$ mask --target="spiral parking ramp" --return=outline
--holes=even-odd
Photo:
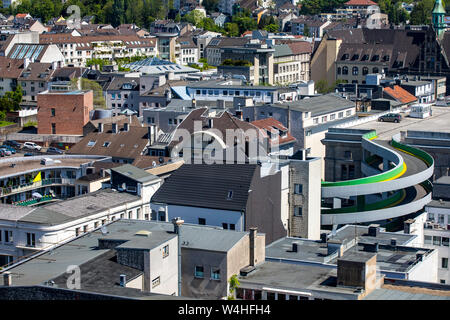
[[[434,160],[430,155],[422,150],[401,143],[399,134],[392,137],[392,141],[376,141],[376,132],[372,131],[363,135],[361,141],[362,148],[372,154],[361,164],[361,170],[365,177],[349,180],[334,182],[323,181],[321,189],[323,198],[355,199],[356,204],[339,208],[322,208],[321,225],[335,225],[379,221],[407,215],[420,210],[431,200],[432,185],[428,179],[433,175],[434,167]],[[381,161],[386,161],[392,166],[383,172],[377,167]],[[381,194],[380,200],[366,203],[366,197],[374,197]]]

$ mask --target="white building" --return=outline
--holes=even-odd
[[[149,200],[161,184],[161,179],[142,170],[135,168],[127,179],[135,181],[137,188],[125,180],[120,178],[122,175],[120,171],[122,167],[112,170],[112,180],[119,178],[122,191],[117,191],[113,189],[104,189],[88,194],[38,207],[24,207],[2,204],[0,208],[2,215],[0,222],[0,260],[2,266],[39,251],[47,249],[65,242],[117,219],[127,219],[150,220]],[[135,178],[138,170],[141,177]]]

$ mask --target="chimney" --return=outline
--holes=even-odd
[[[130,123],[126,122],[125,121],[124,126],[123,128],[125,132],[128,132],[129,130],[129,124]]]
[[[377,237],[377,236],[379,232],[379,225],[377,224],[371,224],[370,226],[369,224],[368,232],[369,236],[373,237]]]
[[[12,284],[12,277],[11,273],[7,272],[3,274],[3,285],[6,286],[11,286]]]
[[[118,132],[117,127],[117,123],[112,123],[112,133],[115,134]]]
[[[395,238],[391,238],[390,242],[391,246],[394,246],[394,248],[397,244],[397,242]]]
[[[368,252],[370,252],[377,253],[379,248],[379,244],[377,243],[364,243],[363,246],[363,251]]]
[[[329,240],[327,243],[327,255],[329,255],[333,254],[337,251],[338,252],[338,256],[341,257],[343,253],[343,249],[342,242],[338,240]]]
[[[294,243],[296,242],[292,243],[292,252],[298,252],[298,243]]]
[[[120,274],[119,283],[121,287],[125,287],[126,285],[126,275],[124,274]]]
[[[249,237],[250,251],[250,266],[255,266],[255,264],[257,261],[255,257],[255,244],[257,232],[257,228],[255,227],[253,227],[249,229],[250,233]]]
[[[101,133],[103,132],[103,123],[98,123],[98,132]]]

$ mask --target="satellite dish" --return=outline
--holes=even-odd
[[[104,235],[108,234],[108,231],[106,226],[102,226],[101,229],[102,234]]]

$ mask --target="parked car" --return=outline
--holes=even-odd
[[[17,149],[20,149],[21,148],[21,144],[14,140],[7,140],[2,144],[7,145],[13,147]]]
[[[17,153],[16,152],[16,150],[10,146],[6,145],[2,145],[1,144],[0,149],[4,149],[8,150],[13,154]]]
[[[391,122],[398,123],[402,120],[402,116],[400,114],[390,113],[379,117],[378,120],[378,121],[383,122]]]
[[[7,150],[8,149],[1,148],[0,150],[7,156],[11,156],[12,155],[11,151]]]
[[[24,157],[30,156],[34,156],[34,154],[28,152],[24,154]]]
[[[51,153],[62,154],[64,153],[64,151],[55,147],[50,147],[47,149],[47,153]]]
[[[23,147],[27,149],[36,150],[40,151],[42,148],[42,147],[38,145],[33,142],[25,142],[23,145]]]

